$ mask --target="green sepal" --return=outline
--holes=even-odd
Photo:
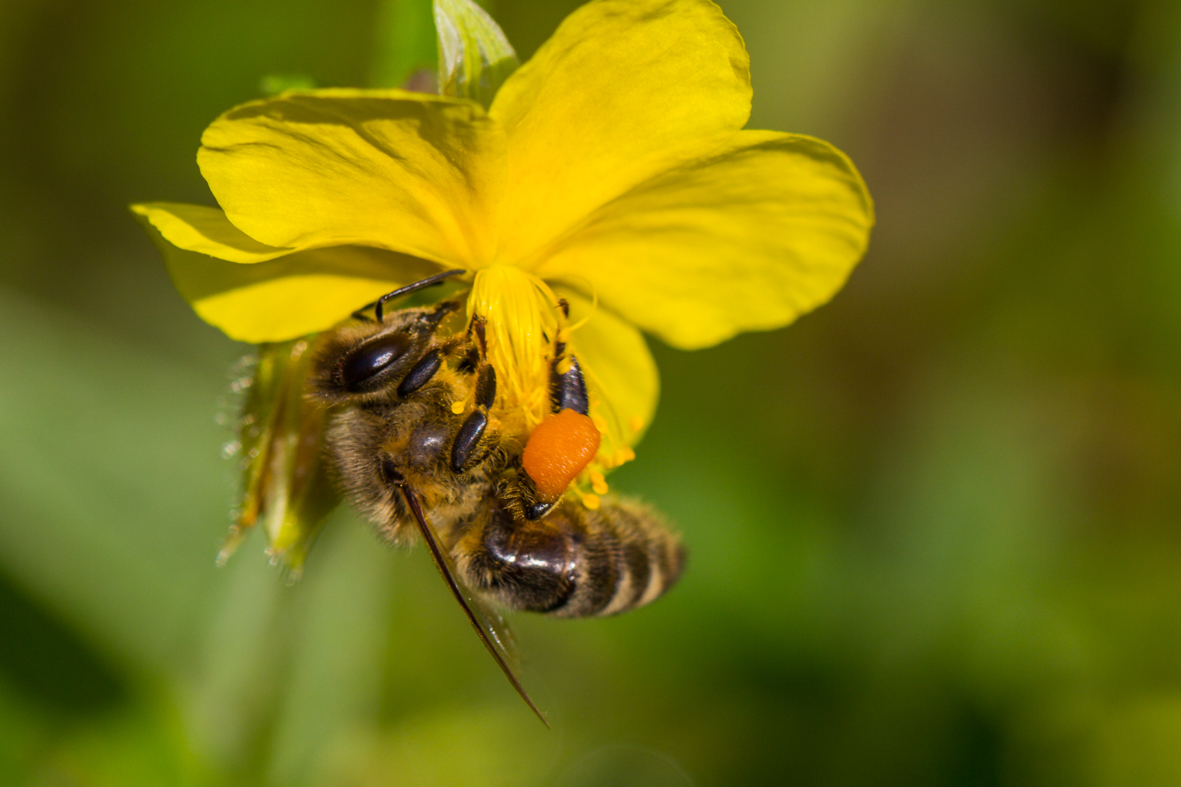
[[[236,518],[219,554],[219,562],[224,562],[254,526],[261,524],[269,543],[268,553],[272,561],[283,566],[292,579],[299,576],[314,539],[328,514],[341,502],[332,485],[323,461],[327,408],[305,396],[311,365],[310,339],[299,339],[287,342],[260,345],[253,376],[246,382],[247,392],[238,426],[242,466],[242,495]]]
[[[488,108],[500,86],[519,64],[516,53],[500,28],[492,18],[472,0],[434,0],[434,13],[437,38],[439,70],[439,94],[472,99]]]

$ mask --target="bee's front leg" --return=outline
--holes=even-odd
[[[451,470],[457,474],[472,468],[489,455],[499,443],[499,438],[495,430],[489,430],[489,412],[495,399],[496,387],[496,375],[494,367],[485,363],[479,369],[476,382],[473,408],[463,421],[455,436],[452,446],[450,461]]]
[[[471,412],[465,418],[456,434],[452,445],[451,468],[454,473],[459,474],[473,467],[488,456],[499,445],[499,434],[489,428],[489,412],[494,405],[497,389],[496,369],[487,361],[487,346],[482,318],[475,315],[469,328],[469,335],[474,333],[477,341],[474,351],[474,369],[476,378]]]

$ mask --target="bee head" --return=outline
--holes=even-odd
[[[422,319],[417,310],[408,310],[388,316],[385,323],[368,322],[344,326],[322,335],[317,341],[309,390],[313,397],[331,403],[356,403],[386,398],[427,352],[435,327],[430,321]]]

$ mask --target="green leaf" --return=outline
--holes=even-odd
[[[434,0],[434,15],[438,41],[440,94],[473,99],[488,107],[500,86],[519,64],[518,57],[501,29],[488,14],[471,0]]]

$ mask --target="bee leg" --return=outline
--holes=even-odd
[[[589,400],[585,380],[577,360],[573,354],[566,355],[566,344],[560,339],[555,342],[553,359],[550,366],[550,401],[552,414],[557,414],[568,408],[584,416],[588,416]],[[536,521],[546,516],[559,501],[560,497],[544,496],[539,493],[534,479],[522,468],[505,492],[506,499],[512,502],[514,509],[527,520]]]
[[[493,448],[497,440],[487,439],[488,413],[495,401],[496,389],[496,375],[495,368],[486,363],[479,367],[475,388],[475,408],[466,418],[457,433],[452,447],[451,466],[452,472],[459,473],[469,469],[486,456]]]
[[[550,366],[550,401],[552,414],[557,414],[567,408],[585,416],[589,414],[589,398],[584,377],[576,357],[566,353],[567,345],[561,338],[565,329],[561,329],[554,345],[554,351]],[[527,473],[522,471],[518,475],[508,494],[508,498],[515,501],[525,519],[535,521],[542,519],[554,508],[560,498],[545,499],[540,495],[533,480]],[[568,305],[564,299],[559,301],[564,317],[568,318]]]
[[[476,450],[485,433],[487,425],[487,413],[481,410],[474,410],[465,420],[457,433],[453,444],[451,458],[451,468],[454,473],[462,472],[475,462],[471,461],[476,457]]]
[[[468,335],[475,334],[474,358],[467,359],[475,366],[476,378],[474,389],[474,408],[464,421],[456,435],[452,448],[451,469],[457,474],[468,470],[488,455],[499,441],[498,436],[486,434],[489,419],[488,414],[495,401],[497,385],[496,370],[487,360],[487,348],[484,319],[475,314],[469,324]]]
[[[576,358],[571,354],[566,360],[556,356],[551,368],[550,379],[550,395],[552,412],[557,413],[564,409],[570,409],[587,416],[589,408],[589,399],[583,374]],[[569,364],[565,371],[558,371],[561,367]]]
[[[495,400],[497,386],[496,369],[489,364],[485,364],[479,368],[475,391],[476,406],[485,410],[491,409]]]
[[[589,402],[585,381],[580,367],[574,355],[566,353],[567,345],[564,339],[567,331],[563,324],[554,343],[553,357],[550,363],[550,399],[552,412],[556,414],[564,409],[571,409],[583,415],[588,414]],[[564,320],[569,319],[569,305],[565,299],[559,299],[558,304]]]
[[[421,388],[429,382],[442,365],[443,352],[437,348],[427,352],[406,375],[399,385],[397,391],[400,398],[405,398]]]

